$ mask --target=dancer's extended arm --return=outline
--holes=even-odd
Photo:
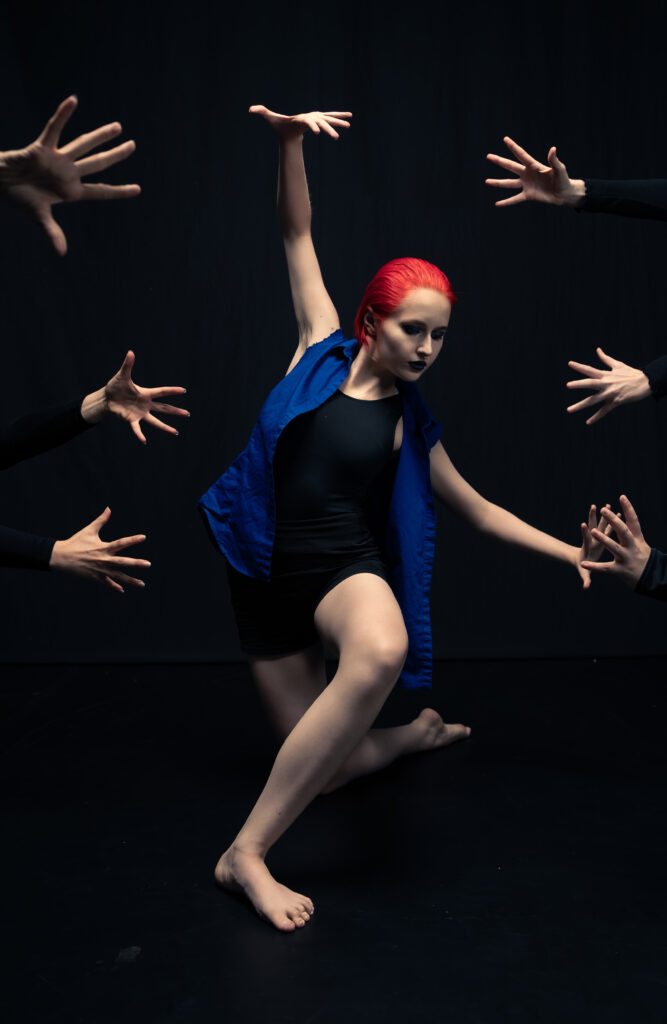
[[[36,140],[23,149],[0,152],[0,198],[16,203],[41,225],[57,253],[64,256],[67,251],[65,234],[52,216],[52,206],[60,202],[71,202],[81,200],[104,200],[133,197],[141,192],[139,185],[111,185],[100,183],[83,183],[82,177],[105,170],[130,156],[135,151],[135,143],[131,140],[108,150],[89,156],[92,150],[116,137],[123,130],[117,121],[82,135],[61,147],[59,141],[61,132],[77,106],[77,97],[71,96],[61,103]]]
[[[442,445],[439,441],[431,450],[430,461],[432,486],[436,496],[469,522],[473,527],[500,540],[567,563],[575,567],[582,579],[584,589],[589,588],[591,580],[589,569],[582,565],[583,560],[597,561],[602,550],[598,540],[592,537],[591,532],[597,525],[596,507],[591,506],[587,523],[581,524],[583,542],[580,548],[561,541],[527,524],[508,511],[490,502],[481,495],[458,473]]]
[[[303,135],[309,130],[318,135],[322,130],[335,139],[339,137],[336,127],[349,127],[350,112],[333,111],[323,112],[318,111],[290,116],[278,114],[261,105],[250,106],[250,112],[258,114],[267,121],[278,135],[280,154],[278,190],[278,208],[279,222],[285,248],[292,297],[299,334],[298,347],[289,369],[297,362],[307,347],[327,337],[339,327],[338,313],[324,285],[311,234],[311,209],[303,155]]]
[[[555,145],[548,150],[547,164],[542,164],[506,135],[503,141],[512,154],[513,159],[494,154],[487,154],[487,159],[516,177],[503,179],[487,179],[485,184],[517,193],[495,203],[499,208],[531,200],[554,205],[575,207],[587,212],[603,212],[632,217],[667,220],[667,179],[624,180],[574,179],[569,177],[565,164],[558,158]]]

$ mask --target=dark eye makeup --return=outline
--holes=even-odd
[[[405,333],[411,336],[413,336],[424,332],[424,325],[412,322],[405,322],[400,324]],[[446,329],[446,328],[441,328],[433,331],[432,338],[436,341],[443,341]]]

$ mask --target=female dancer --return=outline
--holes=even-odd
[[[303,926],[314,913],[312,900],[277,883],[264,863],[267,852],[315,796],[389,764],[403,754],[443,746],[470,734],[465,725],[446,725],[435,711],[426,708],[413,723],[394,729],[369,729],[400,674],[407,686],[430,685],[430,629],[428,604],[434,528],[432,490],[480,530],[575,566],[587,587],[591,579],[580,560],[600,553],[589,534],[597,519],[592,507],[581,550],[542,533],[481,497],[456,471],[438,439],[439,432],[414,384],[439,354],[455,298],[446,275],[424,260],[395,260],[383,267],[369,285],[356,318],[356,339],[343,338],[337,313],[323,283],[310,232],[310,206],[302,153],[302,137],[307,130],[339,137],[335,127],[348,127],[349,112],[317,112],[288,117],[254,106],[278,134],[280,149],[278,206],[299,333],[298,347],[285,376],[268,397],[247,448],[199,502],[215,541],[227,558],[233,603],[241,640],[262,695],[285,739],[265,787],[243,828],[214,869],[219,885],[244,891],[260,915],[285,932]],[[338,653],[338,669],[327,686],[322,644]]]

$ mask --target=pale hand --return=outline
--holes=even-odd
[[[617,541],[596,529],[592,533],[598,543],[613,555],[612,561],[598,562],[583,561],[582,566],[590,571],[607,573],[618,578],[633,590],[646,567],[651,551],[650,545],[645,541],[637,515],[627,495],[621,495],[620,502],[625,522],[608,508],[603,509],[601,513],[607,523],[607,530],[613,529],[618,539]]]
[[[551,147],[548,153],[548,165],[543,164],[536,160],[509,137],[504,137],[505,144],[516,159],[510,159],[494,154],[487,154],[488,160],[517,176],[510,179],[486,179],[486,184],[496,188],[517,190],[517,194],[498,201],[494,204],[499,207],[512,205],[531,200],[550,204],[575,206],[580,205],[585,194],[585,188],[583,180],[570,179],[565,166],[557,157],[556,147]]]
[[[124,549],[145,541],[146,535],[137,535],[103,543],[99,536],[101,530],[108,522],[112,511],[107,507],[103,513],[92,522],[67,540],[57,541],[54,545],[50,559],[50,568],[68,572],[90,579],[108,586],[117,592],[124,593],[123,584],[143,588],[145,583],[141,580],[126,573],[130,570],[135,571],[150,567],[151,563],[147,560],[125,557],[117,554]]]
[[[652,393],[647,376],[642,371],[608,356],[599,346],[596,350],[599,358],[609,369],[603,370],[573,361],[568,362],[570,368],[584,375],[584,379],[568,381],[566,386],[570,389],[588,389],[596,393],[568,407],[567,412],[579,411],[603,402],[601,408],[585,421],[588,426],[599,420],[619,406],[641,400]]]
[[[187,390],[182,387],[170,387],[144,388],[134,383],[131,376],[136,356],[129,350],[120,369],[103,388],[87,396],[82,402],[81,413],[86,422],[97,423],[105,414],[110,413],[128,422],[133,432],[142,443],[147,443],[140,425],[142,421],[170,434],[177,435],[178,431],[173,427],[162,422],[154,413],[187,417],[191,416],[187,410],[164,403],[160,400],[173,395],[183,395]]]
[[[60,202],[72,202],[80,200],[103,200],[134,197],[142,191],[138,185],[111,185],[100,183],[83,183],[81,177],[105,170],[130,156],[136,150],[133,140],[91,156],[90,151],[116,137],[123,129],[117,121],[82,135],[63,146],[59,146],[60,134],[77,105],[77,97],[71,96],[61,103],[37,139],[24,149],[0,153],[0,195],[22,206],[42,226],[58,255],[65,255],[67,248],[65,234],[52,216],[52,206]]]
[[[581,522],[582,544],[576,555],[575,564],[578,572],[583,582],[583,589],[590,589],[591,579],[590,569],[598,563],[604,552],[604,547],[600,538],[611,532],[612,526],[606,525],[604,535],[599,529],[600,522],[597,517],[597,510],[595,505],[591,505],[587,522]],[[610,506],[606,505],[601,511],[601,517],[610,510]]]
[[[317,135],[323,130],[337,140],[340,136],[333,126],[349,128],[349,120],[353,115],[348,111],[332,111],[324,112],[316,111],[289,116],[280,114],[270,110],[262,105],[252,105],[249,109],[249,113],[258,114],[267,121],[281,139],[285,140],[301,138],[308,129]]]

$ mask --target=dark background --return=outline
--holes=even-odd
[[[419,6],[398,11],[381,4],[269,6],[265,3],[227,8],[196,0],[143,7],[120,3],[4,4],[0,16],[0,78],[4,100],[0,148],[14,148],[34,139],[60,100],[76,91],[81,103],[62,140],[119,118],[137,154],[102,177],[113,182],[139,181],[144,193],[136,201],[57,208],[70,253],[60,261],[37,229],[11,210],[3,210],[3,419],[99,388],[116,369],[130,346],[137,352],[138,383],[187,385],[192,416],[176,440],[153,431],[144,450],[120,423],[108,422],[66,447],[3,474],[0,521],[46,535],[68,537],[110,505],[114,513],[106,537],[146,531],[152,567],[146,592],[121,596],[67,577],[5,570],[2,603],[4,661],[213,661],[239,657],[221,559],[208,544],[195,502],[243,446],[265,396],[290,361],[297,338],[275,216],[276,147],[271,130],[245,112],[257,101],[278,110],[351,109],[354,125],[340,142],[308,138],[306,157],[314,210],[314,234],[325,278],[348,333],[366,282],[384,261],[403,254],[425,257],[446,270],[460,298],[442,357],[422,386],[443,427],[443,441],[458,468],[485,496],[555,535],[576,543],[588,503],[614,501],[622,490],[632,497],[650,543],[667,548],[667,494],[662,467],[667,408],[649,400],[586,428],[583,416],[566,416],[568,360],[595,361],[595,345],[636,366],[664,352],[665,224],[573,213],[535,205],[496,211],[484,156],[510,134],[541,159],[555,142],[573,177],[655,177],[667,174],[663,92],[666,9],[656,2],[616,8],[607,3]],[[435,654],[440,658],[665,653],[664,608],[599,577],[585,594],[573,570],[491,543],[442,510],[433,593]]]

